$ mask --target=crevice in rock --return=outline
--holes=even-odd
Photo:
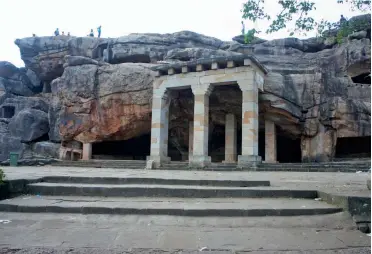
[[[351,78],[353,82],[353,83],[362,84],[371,84],[371,73],[369,72],[365,72],[367,73],[363,73],[359,75],[352,77]]]

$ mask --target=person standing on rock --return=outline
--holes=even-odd
[[[89,35],[90,37],[94,37],[94,33],[92,28]]]
[[[98,34],[98,38],[100,38],[101,34],[101,24],[97,29]]]
[[[54,33],[56,35],[54,36],[59,36],[59,28],[57,28]]]
[[[241,30],[243,37],[245,34],[245,25],[243,21],[241,21],[242,26],[242,30]]]

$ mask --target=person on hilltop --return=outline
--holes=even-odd
[[[342,15],[341,16],[340,21],[340,25],[341,27],[345,25],[347,22],[346,18]]]
[[[89,35],[90,37],[94,37],[94,33],[92,28]]]
[[[245,34],[245,25],[243,21],[241,21],[242,26],[242,30],[241,30],[243,37]]]
[[[98,34],[98,38],[100,38],[101,34],[101,24],[97,29]]]
[[[64,36],[65,35],[63,30],[62,32],[62,36]]]
[[[70,37],[70,32],[68,32],[67,36]]]
[[[56,35],[54,36],[59,36],[59,28],[57,28],[54,33]]]

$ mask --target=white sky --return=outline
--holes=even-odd
[[[38,36],[51,36],[57,26],[61,31],[69,32],[75,36],[86,36],[92,27],[96,34],[96,27],[102,24],[102,37],[117,37],[133,33],[170,33],[185,30],[189,30],[218,38],[222,40],[228,40],[241,33],[241,8],[244,0],[99,0],[0,0],[0,60],[10,61],[17,66],[23,66],[18,47],[13,43],[16,38],[31,37],[33,32]],[[333,21],[338,21],[341,13],[347,18],[359,14],[351,12],[349,6],[336,4],[336,0],[314,0],[317,4],[316,19],[324,18]],[[286,30],[271,35],[259,34],[261,38],[269,39],[280,38],[288,36]],[[277,0],[266,0],[267,9],[271,14],[275,14],[277,10]],[[260,22],[257,28],[264,30],[266,23]],[[253,26],[245,20],[246,30]]]

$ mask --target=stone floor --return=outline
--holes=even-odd
[[[12,180],[17,179],[37,179],[46,176],[78,176],[101,177],[152,177],[172,179],[212,179],[249,180],[260,180],[264,181],[269,180],[272,186],[284,187],[300,189],[314,189],[330,193],[334,193],[351,195],[366,196],[370,197],[370,192],[367,188],[366,182],[370,175],[364,172],[358,173],[322,172],[215,172],[211,171],[205,172],[201,171],[149,170],[94,168],[59,167],[51,166],[43,166],[39,167],[33,166],[29,167],[2,167],[6,175],[6,179]]]
[[[319,254],[342,253],[370,253],[370,236],[357,231],[353,220],[345,213],[325,215],[282,217],[197,217],[125,215],[127,216],[113,215],[49,214],[6,213],[0,212],[0,253],[148,253],[270,253],[315,253]],[[195,179],[270,180],[273,186],[301,189],[314,189],[326,191],[330,193],[344,193],[350,195],[371,196],[366,186],[367,173],[311,173],[289,172],[206,172],[125,170],[114,169],[78,168],[42,166],[44,167],[4,167],[7,179],[35,179],[45,176],[58,175],[100,177],[150,177],[180,179]]]
[[[196,253],[202,251],[208,253],[328,253],[370,253],[370,236],[363,234],[355,229],[353,223],[348,216],[342,213],[318,216],[230,218],[212,217],[205,218],[162,216],[123,216],[60,214],[32,214],[0,213],[0,220],[9,220],[9,223],[0,223],[0,253]],[[22,250],[20,252],[6,252],[9,248]]]

